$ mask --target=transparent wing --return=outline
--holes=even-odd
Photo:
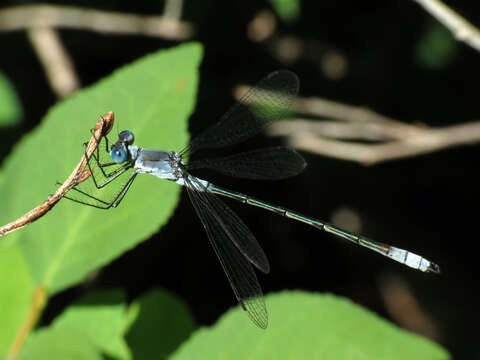
[[[185,173],[186,188],[192,203],[206,231],[211,244],[214,249],[236,297],[242,307],[247,313],[250,319],[260,328],[265,329],[268,323],[268,316],[265,303],[263,298],[263,294],[252,266],[246,255],[237,246],[244,241],[238,237],[243,236],[254,239],[251,233],[236,215],[232,218],[231,214],[234,214],[231,210],[212,194],[206,192],[204,186],[194,178]],[[258,249],[265,258],[267,271],[269,266],[263,251],[255,240]],[[230,211],[231,215],[220,211],[219,206]]]
[[[264,180],[278,180],[292,177],[303,171],[306,166],[306,162],[301,155],[292,149],[284,147],[274,147],[270,148],[265,148],[224,157],[195,160],[189,163],[187,167],[190,170],[205,168],[211,169],[228,176],[251,179]]]
[[[256,267],[264,273],[270,272],[270,266],[267,258],[262,248],[254,236],[248,228],[238,216],[222,201],[213,194],[207,191],[203,185],[194,177],[190,175],[186,175],[184,179],[187,185],[191,185],[190,188],[196,189],[200,189],[196,194],[202,201],[203,208],[207,209],[210,213],[214,214],[231,241],[244,256]]]
[[[289,71],[283,70],[271,73],[259,82],[256,86],[251,89],[216,123],[191,141],[190,146],[182,152],[192,154],[200,149],[213,148],[219,148],[235,144],[245,140],[255,135],[270,122],[283,119],[290,116],[290,107],[294,96],[298,93],[299,87],[299,79],[295,74]]]

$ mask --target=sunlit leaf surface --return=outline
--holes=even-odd
[[[320,359],[324,360],[355,359],[388,359],[392,360],[437,359],[449,359],[448,353],[431,341],[403,330],[348,300],[330,295],[323,295],[294,291],[289,291],[267,296],[266,300],[270,316],[269,328],[262,330],[253,325],[239,307],[229,311],[213,327],[200,329],[188,340],[181,347],[170,359],[174,360],[187,359]]]

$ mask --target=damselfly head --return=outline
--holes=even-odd
[[[134,141],[134,136],[132,132],[128,130],[125,130],[119,133],[119,138],[115,144],[113,144],[109,153],[113,161],[117,163],[121,163],[129,160],[129,153],[128,146],[132,145]]]
[[[119,140],[127,145],[132,145],[134,141],[134,135],[131,131],[127,130],[123,130],[125,131],[120,132],[119,136]]]

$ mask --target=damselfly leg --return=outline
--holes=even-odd
[[[87,166],[90,173],[91,181],[85,181],[71,189],[71,191],[64,197],[75,202],[101,209],[107,209],[118,206],[126,194],[137,174],[133,171],[133,165],[129,163],[120,164],[113,162],[109,155],[109,140],[107,136],[103,136],[101,139],[97,139],[98,144],[96,149],[92,155],[87,161]],[[116,184],[111,186],[106,187],[112,183]]]

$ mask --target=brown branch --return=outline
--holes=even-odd
[[[273,124],[267,128],[267,134],[274,136],[285,136],[289,145],[298,149],[339,159],[353,161],[368,165],[426,154],[456,146],[480,142],[480,122],[467,123],[440,128],[430,128],[426,126],[406,124],[394,119],[387,117],[365,108],[353,106],[319,98],[306,98],[296,97],[293,102],[293,108],[294,112],[317,118],[327,118],[327,120],[316,120],[298,119],[290,121],[281,121]],[[250,88],[242,86],[235,89],[234,95],[240,102],[243,94]]]
[[[356,140],[360,139],[370,141],[383,141],[390,140],[396,136],[401,136],[402,131],[398,132],[387,127],[372,123],[356,123],[334,120],[309,120],[301,118],[295,118],[288,121],[284,121],[276,123],[267,129],[268,134],[272,136],[289,136],[301,133],[306,133],[317,134],[322,137],[334,139],[349,140]]]
[[[164,16],[171,19],[178,20],[181,18],[183,6],[183,0],[167,0],[165,1],[164,10]]]
[[[51,5],[40,4],[36,5],[28,5],[11,7],[0,10],[0,31],[11,31],[39,27],[57,27],[81,29],[103,33],[120,34],[140,34],[149,36],[160,37],[171,40],[184,40],[190,38],[193,32],[192,27],[189,23],[184,22],[163,16],[141,16],[130,14],[126,14],[67,6],[57,6]]]
[[[464,18],[455,12],[439,0],[413,0],[419,4],[428,12],[452,32],[454,36],[457,40],[462,41],[476,50],[480,52],[480,31]]]
[[[7,355],[7,359],[14,359],[18,354],[20,350],[26,339],[38,320],[42,311],[46,304],[47,300],[47,295],[46,290],[44,286],[37,286],[34,290],[30,310],[25,320],[18,331],[14,340],[10,347]]]
[[[350,105],[316,97],[308,98],[298,97],[294,100],[292,108],[297,113],[314,117],[326,118],[332,120],[337,120],[334,127],[332,121],[328,123],[328,131],[339,131],[343,133],[348,137],[347,133],[363,133],[366,140],[377,139],[405,139],[423,133],[425,129],[421,126],[406,124],[386,116],[377,113],[367,108]],[[322,125],[317,122],[312,122],[304,121],[297,126],[304,128],[308,126],[311,132],[313,127],[319,129],[321,126],[326,131],[327,125],[324,121]],[[242,97],[251,87],[246,86],[239,86],[233,90],[235,98],[240,101]],[[286,132],[281,127],[288,126],[277,123],[272,131]],[[292,125],[294,128],[298,125]]]
[[[76,167],[67,179],[57,190],[57,191],[41,204],[14,221],[10,223],[0,227],[0,236],[10,233],[30,224],[46,214],[71,188],[88,178],[91,174],[89,170],[85,170],[88,160],[97,147],[99,140],[109,132],[113,126],[114,118],[114,112],[110,112],[100,117],[95,126],[93,135],[88,144],[84,154]]]
[[[302,132],[286,133],[279,130],[281,123],[272,126],[275,130],[275,135],[287,135],[289,145],[298,149],[307,151],[322,155],[340,159],[358,162],[367,165],[373,165],[378,163],[417,156],[445,149],[456,146],[480,142],[480,122],[473,122],[464,124],[432,129],[425,129],[421,134],[402,140],[396,140],[384,143],[376,144],[357,143],[332,140],[310,132]]]
[[[317,97],[309,98],[304,98],[298,97],[294,103],[294,110],[299,113],[320,117],[324,117],[342,121],[346,121],[357,124],[366,124],[371,127],[376,125],[376,131],[381,133],[383,137],[395,139],[404,139],[423,132],[423,128],[415,125],[406,124],[386,116],[377,113],[367,108],[345,104]]]

